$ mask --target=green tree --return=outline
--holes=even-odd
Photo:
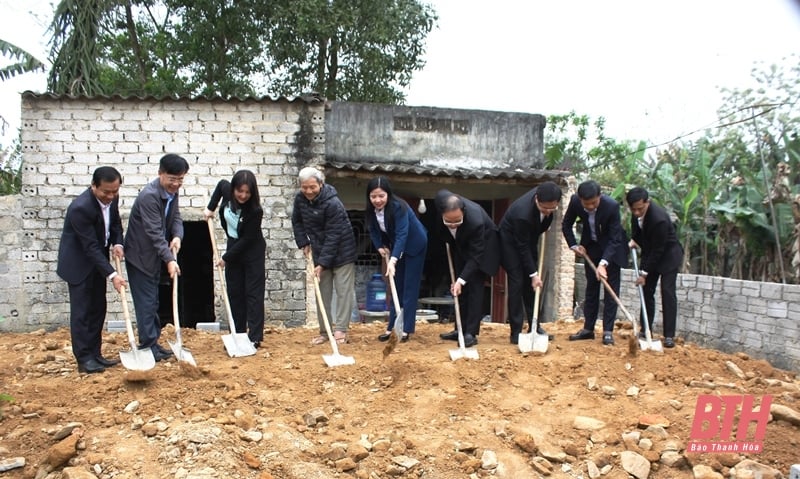
[[[331,99],[395,104],[403,102],[405,97],[402,89],[409,85],[413,72],[424,67],[425,39],[435,24],[437,18],[431,7],[414,0],[281,0],[274,3],[273,22],[267,34],[268,60],[271,81],[270,92],[277,95],[297,94],[312,91]]]
[[[0,68],[0,81],[5,81],[16,76],[31,72],[40,71],[44,71],[45,65],[32,54],[17,46],[4,40],[0,39],[0,53],[4,58],[12,61],[12,63]]]
[[[98,40],[103,23],[110,9],[114,7],[113,0],[61,0],[56,7],[51,28],[53,34],[51,45],[52,66],[48,80],[48,90],[54,93],[76,95],[81,94],[91,96],[107,93],[100,79],[101,64]]]

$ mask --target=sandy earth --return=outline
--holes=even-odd
[[[420,323],[412,341],[400,344],[385,360],[376,337],[384,329],[381,323],[354,324],[341,354],[355,358],[355,365],[328,367],[322,357],[331,353],[330,345],[309,346],[314,329],[270,330],[256,356],[229,359],[218,334],[184,329],[184,341],[198,362],[199,369],[184,367],[174,359],[156,364],[147,381],[132,383],[121,365],[100,374],[80,374],[71,354],[68,330],[0,335],[0,394],[12,395],[14,403],[1,403],[4,416],[0,421],[0,464],[24,457],[25,466],[0,473],[0,478],[334,478],[380,479],[393,477],[456,478],[606,477],[611,478],[754,477],[745,470],[755,461],[788,475],[791,464],[799,463],[800,422],[795,418],[774,419],[768,424],[762,454],[685,454],[698,394],[772,394],[774,404],[800,412],[800,378],[742,354],[728,355],[682,343],[663,354],[641,351],[631,357],[625,337],[630,330],[618,329],[616,347],[601,346],[600,339],[568,343],[567,336],[581,327],[572,321],[545,325],[556,337],[546,355],[524,355],[508,342],[508,326],[484,323],[477,348],[480,359],[451,361],[448,352],[457,344],[440,340],[438,334],[452,329],[450,324]],[[104,334],[104,354],[111,359],[128,346],[124,334]],[[595,429],[585,429],[579,415],[604,422]],[[664,426],[646,429],[639,424],[645,414]],[[170,325],[161,340],[175,338]]]

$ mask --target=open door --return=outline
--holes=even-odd
[[[492,282],[491,287],[492,294],[491,307],[491,314],[492,322],[499,323],[506,323],[506,293],[507,289],[506,282],[506,272],[501,266],[496,274],[491,279]],[[493,218],[496,224],[499,224],[510,204],[510,200],[507,198],[494,200],[493,210],[494,209]]]

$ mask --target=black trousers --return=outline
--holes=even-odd
[[[73,354],[78,362],[83,362],[101,355],[101,337],[106,314],[106,280],[104,276],[96,271],[92,271],[83,283],[68,285],[70,301],[70,330]]]
[[[236,333],[242,333],[247,332],[250,341],[262,343],[265,318],[264,312],[265,304],[265,276],[264,255],[255,255],[248,260],[240,262],[226,262],[225,269],[227,288]]]
[[[584,311],[584,328],[593,332],[598,315],[600,291],[604,287],[588,264],[585,264],[586,281]],[[604,333],[613,331],[618,305],[604,290],[603,327]],[[607,282],[619,297],[620,285],[620,267],[611,261],[606,267],[608,277]],[[603,255],[599,243],[594,242],[585,247],[590,258],[595,265],[599,265]]]
[[[660,277],[663,321],[663,332],[665,337],[670,337],[674,338],[676,331],[677,305],[676,284],[678,270],[668,272],[649,272],[643,288],[648,321],[648,325],[652,334],[655,311],[655,293],[656,287]],[[640,325],[644,327],[643,317],[640,311]]]
[[[523,323],[527,322],[529,332],[531,331],[534,297],[534,292],[531,286],[531,279],[523,270],[521,258],[512,239],[501,233],[501,242],[503,250],[503,264],[507,277],[507,317],[512,335],[522,333]],[[539,294],[541,300],[543,292]]]
[[[464,334],[479,336],[481,320],[483,316],[483,303],[485,288],[484,284],[488,276],[480,271],[467,278],[463,278],[467,283],[462,286],[461,294],[458,298],[462,326]]]

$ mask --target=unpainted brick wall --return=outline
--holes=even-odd
[[[94,168],[104,165],[115,166],[125,178],[119,197],[124,229],[127,225],[128,213],[141,187],[157,176],[158,162],[165,153],[180,153],[191,165],[181,192],[180,203],[184,220],[202,221],[202,211],[215,185],[222,178],[230,179],[235,171],[246,168],[256,172],[265,216],[262,226],[267,242],[267,296],[264,301],[268,320],[290,326],[306,323],[305,263],[292,238],[290,216],[299,168],[324,161],[324,103],[315,100],[257,99],[224,101],[203,99],[73,98],[25,93],[22,102],[23,194],[2,199],[0,212],[0,330],[20,331],[68,326],[69,303],[66,283],[56,275],[57,255],[64,214],[69,202],[89,186]],[[109,286],[109,319],[122,319],[116,294]],[[217,227],[217,242],[222,249],[225,244],[223,234]]]

